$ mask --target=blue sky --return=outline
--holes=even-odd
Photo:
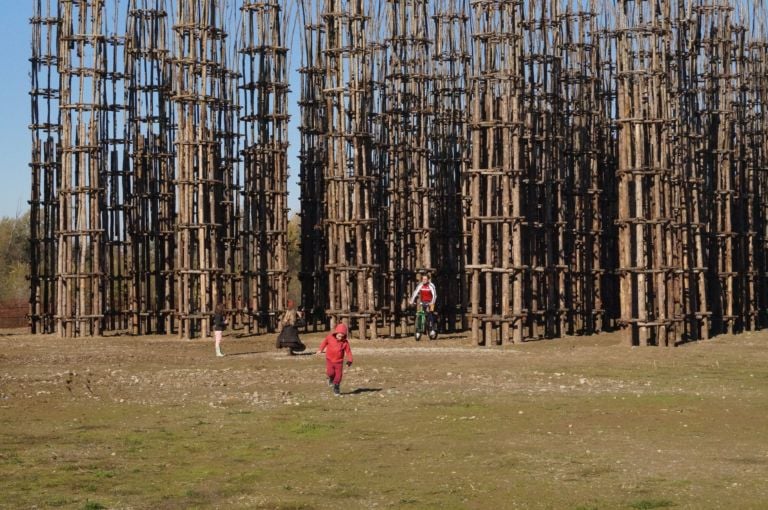
[[[29,20],[32,14],[32,2],[20,1],[12,8],[6,9],[0,17],[0,67],[3,75],[0,81],[0,103],[2,107],[0,114],[0,149],[1,153],[0,174],[0,217],[14,217],[27,211],[31,182],[29,164],[31,148],[31,135],[28,127],[30,120],[29,76],[30,72],[31,36]],[[290,169],[289,188],[289,205],[293,212],[298,212],[299,200],[297,179],[299,170],[297,157],[299,146],[298,124],[299,120],[297,106],[299,87],[298,74],[292,70],[291,80],[293,92],[289,98],[289,110],[291,114],[289,160]],[[290,65],[294,68],[300,66],[300,55],[294,54]],[[3,4],[7,5],[9,0],[4,0]]]
[[[28,207],[30,181],[29,158],[31,147],[31,137],[28,127],[30,121],[29,78],[30,67],[28,61],[31,45],[28,19],[31,15],[32,2],[20,2],[12,8],[5,9],[0,19],[0,37],[2,41],[0,48],[0,67],[3,75],[0,81],[0,104],[2,108],[0,115],[0,149],[2,161],[0,173],[2,184],[0,188],[0,217],[13,217],[26,211]]]

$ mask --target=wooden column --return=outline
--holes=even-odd
[[[327,157],[326,138],[327,126],[325,112],[325,102],[323,97],[325,68],[323,48],[325,44],[325,26],[319,23],[319,14],[317,10],[308,11],[302,2],[303,17],[308,20],[303,31],[302,65],[299,71],[301,78],[301,98],[299,104],[301,108],[300,192],[301,214],[301,270],[300,275],[302,294],[301,303],[304,307],[308,321],[314,327],[319,323],[325,323],[325,312],[328,307],[328,276],[326,268],[327,254],[323,228],[324,214],[323,199],[325,191],[324,166]]]
[[[104,287],[106,262],[105,255],[104,223],[102,212],[106,210],[104,173],[105,163],[100,136],[104,110],[105,76],[107,72],[105,37],[103,33],[104,2],[98,0],[79,1],[61,0],[61,19],[60,48],[67,49],[59,55],[59,71],[61,78],[61,172],[61,183],[58,193],[57,329],[59,336],[70,337],[102,334],[105,303]]]
[[[216,284],[222,270],[217,264],[219,258],[216,253],[224,248],[217,237],[221,224],[221,210],[216,198],[223,195],[223,186],[216,133],[217,128],[216,105],[221,96],[222,65],[220,40],[226,35],[219,24],[219,4],[214,0],[207,0],[197,3],[183,2],[179,4],[174,28],[176,51],[174,62],[173,97],[178,125],[176,140],[176,163],[178,212],[176,227],[176,292],[179,336],[189,339],[210,333],[213,310],[220,298]]]
[[[56,328],[57,300],[56,293],[57,251],[58,193],[60,178],[59,142],[60,134],[60,87],[58,70],[58,42],[61,20],[58,2],[35,0],[33,4],[33,13],[30,20],[32,39],[31,69],[30,78],[31,117],[30,128],[32,140],[32,150],[30,164],[31,173],[30,214],[30,276],[29,321],[31,333],[53,333]]]

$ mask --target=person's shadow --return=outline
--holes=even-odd
[[[355,395],[359,394],[377,392],[382,391],[382,388],[357,388],[349,392],[346,393],[350,395]]]

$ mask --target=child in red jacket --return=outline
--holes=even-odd
[[[327,336],[320,345],[316,354],[321,354],[325,349],[326,357],[326,373],[328,377],[328,384],[333,386],[333,392],[335,396],[340,396],[340,383],[342,379],[345,354],[347,355],[347,359],[346,363],[348,367],[352,365],[352,354],[350,346],[347,340],[348,329],[345,324],[339,323],[335,328],[333,332]]]

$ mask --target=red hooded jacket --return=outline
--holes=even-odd
[[[348,362],[351,363],[353,358],[350,346],[347,340],[348,327],[343,323],[339,323],[332,333],[325,337],[325,338],[318,348],[318,352],[325,350],[327,360],[333,363],[343,363],[346,353]],[[339,333],[344,334],[343,340],[339,340],[334,336]]]

